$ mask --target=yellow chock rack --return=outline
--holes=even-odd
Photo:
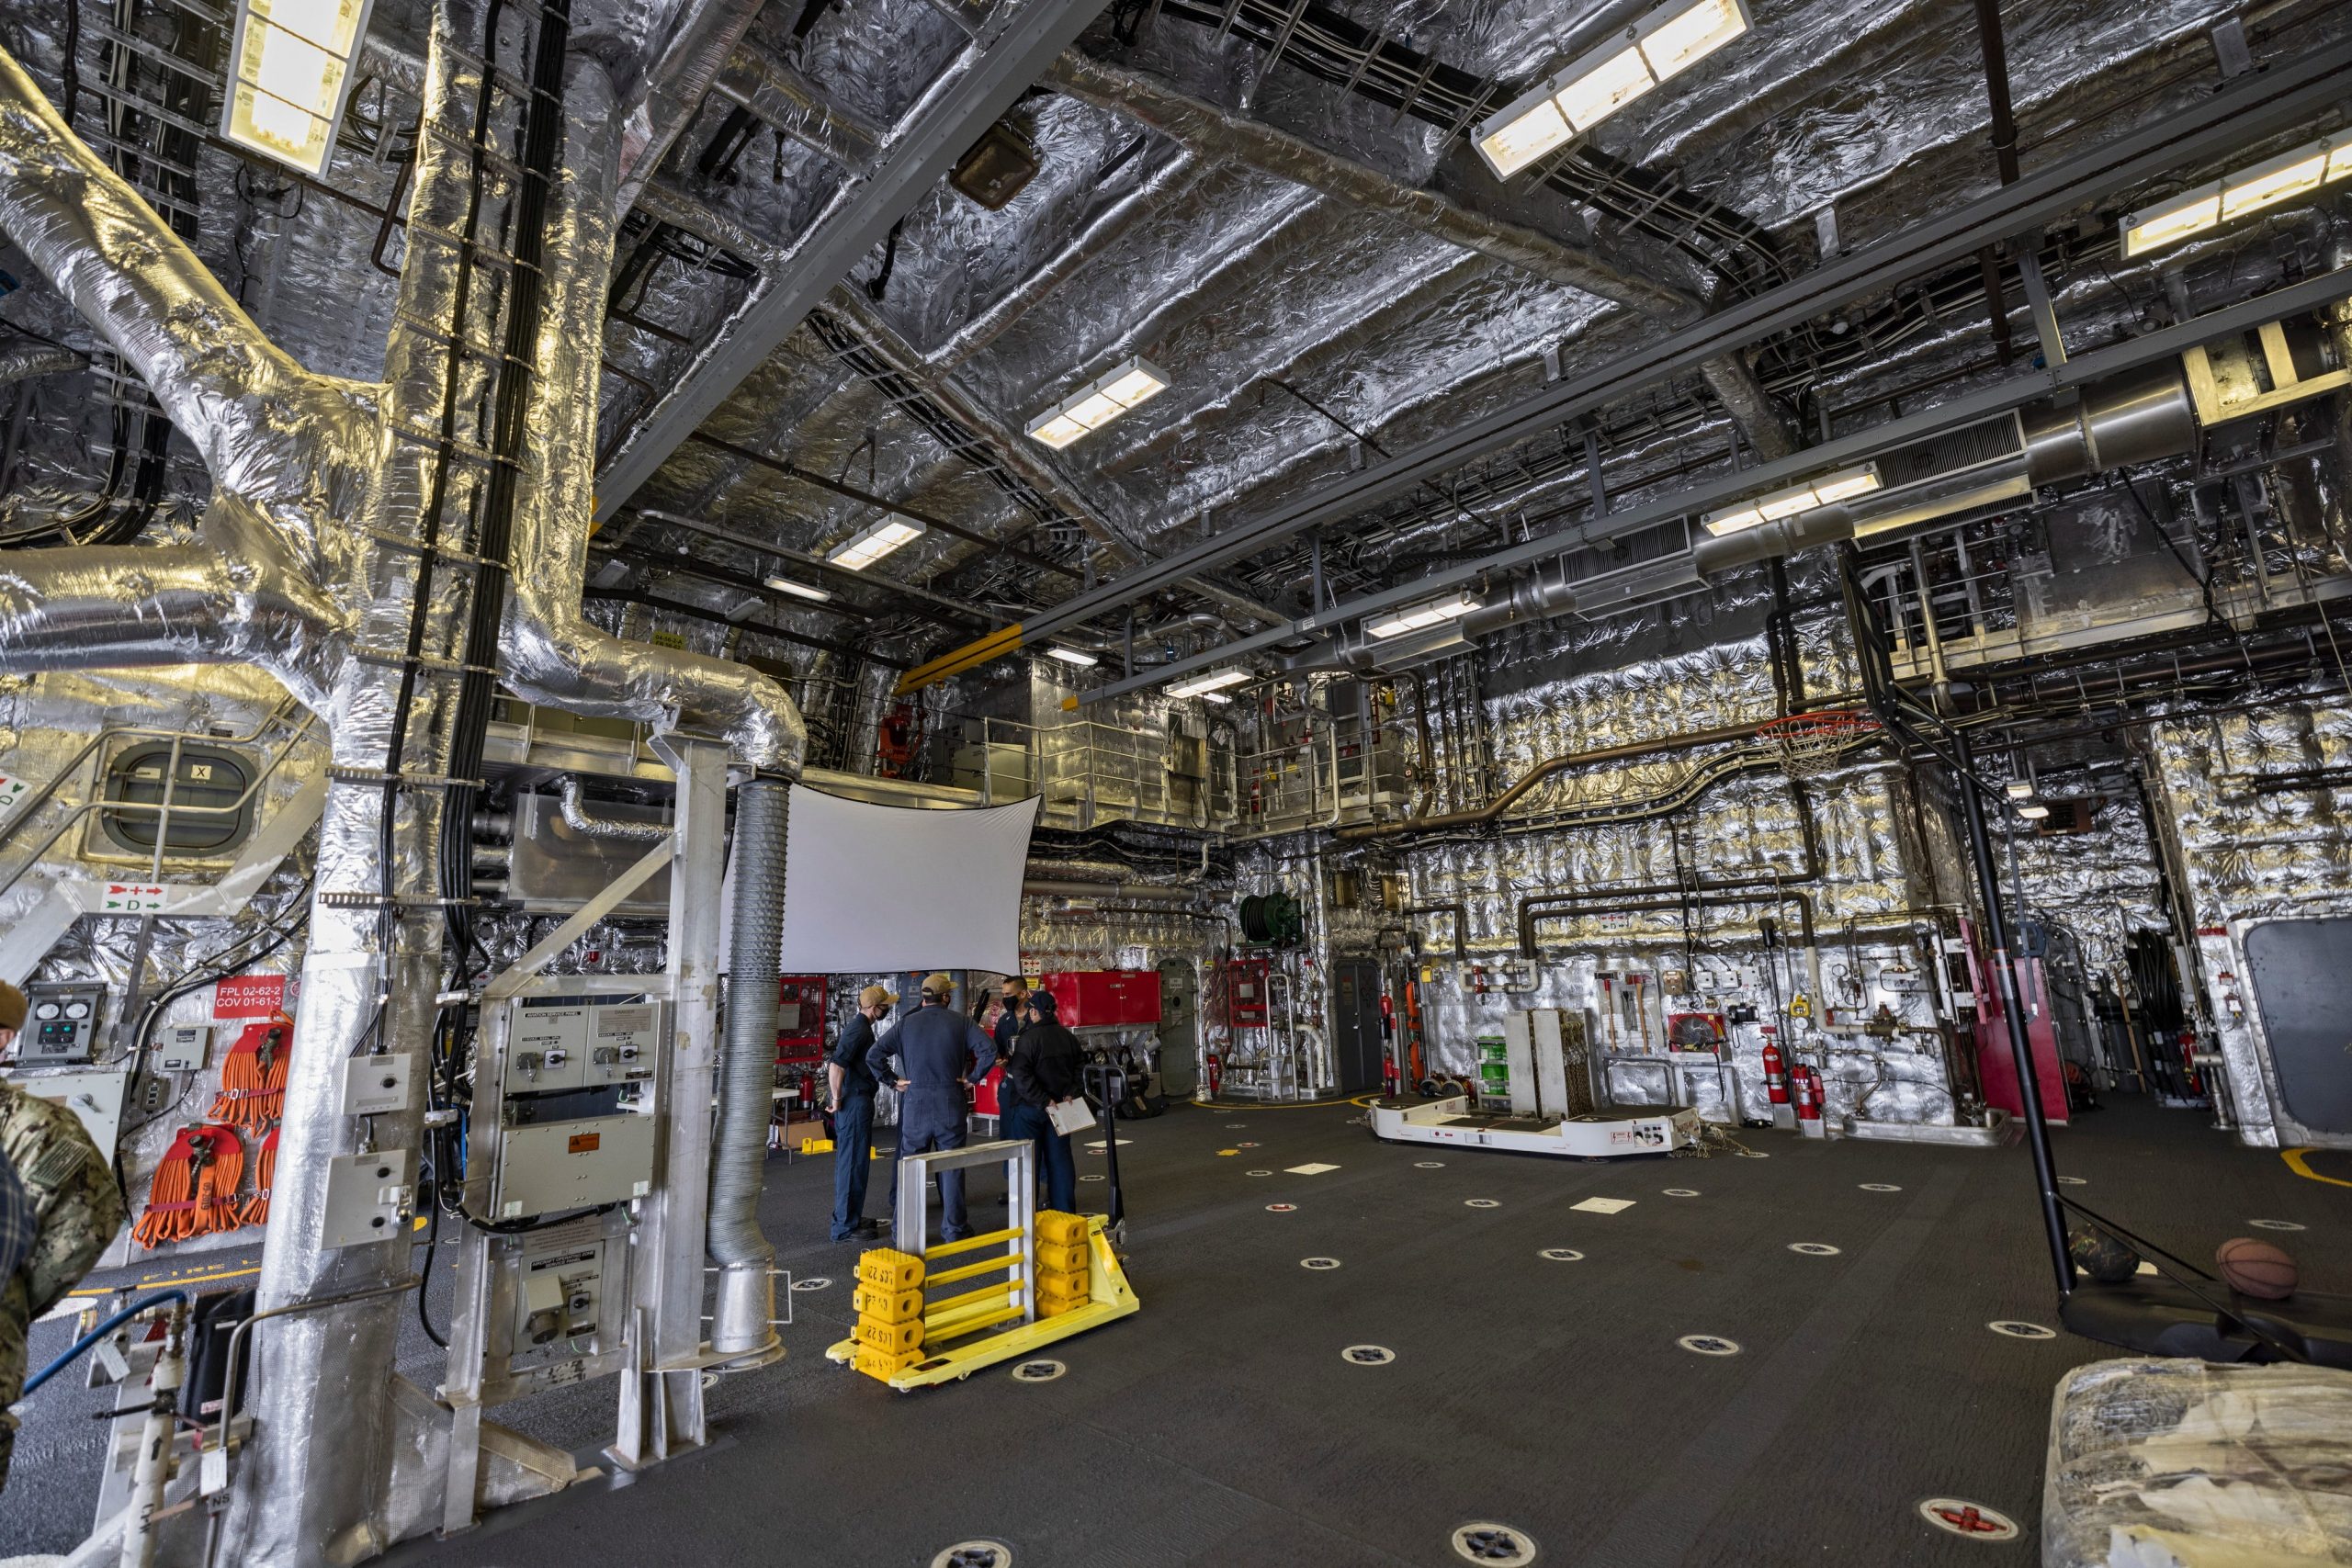
[[[860,1258],[854,1304],[859,1317],[850,1336],[829,1348],[828,1358],[905,1391],[963,1377],[1136,1311],[1137,1306],[1100,1216],[1034,1211],[1034,1144],[1019,1139],[907,1156],[899,1175],[894,1247],[870,1250]],[[1009,1224],[1000,1229],[927,1247],[924,1192],[933,1173],[1001,1165],[1010,1184]],[[941,1288],[986,1279],[973,1289],[942,1295]]]

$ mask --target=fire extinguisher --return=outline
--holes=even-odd
[[[1761,1058],[1770,1102],[1774,1105],[1784,1105],[1790,1103],[1788,1080],[1783,1069],[1782,1056],[1775,1041],[1768,1039],[1762,1048]]]
[[[1795,1111],[1801,1132],[1811,1137],[1826,1137],[1826,1128],[1822,1120],[1823,1089],[1817,1072],[1808,1065],[1799,1065],[1793,1069],[1795,1077]]]
[[[1207,1055],[1205,1063],[1208,1081],[1208,1098],[1212,1102],[1217,1099],[1221,1084],[1221,1057],[1215,1052]]]

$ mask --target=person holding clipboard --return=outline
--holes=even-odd
[[[1001,1096],[1004,1105],[1003,1134],[1009,1138],[1030,1138],[1036,1144],[1046,1192],[1046,1208],[1074,1213],[1076,1174],[1069,1131],[1094,1124],[1092,1114],[1082,1094],[1083,1049],[1076,1035],[1057,1021],[1056,997],[1041,988],[1026,995],[1027,1022],[1014,1039]]]

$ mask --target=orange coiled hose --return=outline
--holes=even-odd
[[[132,1230],[134,1240],[143,1248],[152,1249],[166,1242],[181,1240],[197,1234],[198,1215],[195,1191],[198,1128],[183,1128],[168,1149],[152,1180],[148,1205]]]
[[[268,1217],[279,1130],[274,1126],[264,1138],[259,1147],[254,1192],[239,1212],[243,1224],[256,1226],[266,1224]]]
[[[265,1024],[248,1026],[232,1047],[222,1066],[221,1088],[211,1107],[210,1114],[254,1133],[282,1116],[292,1021],[281,1012]]]
[[[236,1193],[243,1174],[245,1159],[243,1145],[235,1131],[225,1124],[203,1128],[198,1135],[206,1140],[211,1156],[198,1164],[196,1191],[196,1229],[199,1234],[220,1233],[238,1229],[243,1223]]]

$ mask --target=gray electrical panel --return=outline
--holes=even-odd
[[[529,1007],[516,1010],[506,1051],[504,1087],[508,1095],[534,1094],[651,1080],[659,1041],[660,1005],[645,1002],[593,1006]]]
[[[653,1172],[656,1121],[651,1115],[622,1114],[513,1125],[503,1128],[492,1190],[493,1214],[501,1221],[626,1201],[649,1194]]]
[[[210,1025],[176,1025],[164,1028],[159,1033],[153,1048],[155,1070],[163,1072],[201,1071],[208,1066],[213,1031]]]

